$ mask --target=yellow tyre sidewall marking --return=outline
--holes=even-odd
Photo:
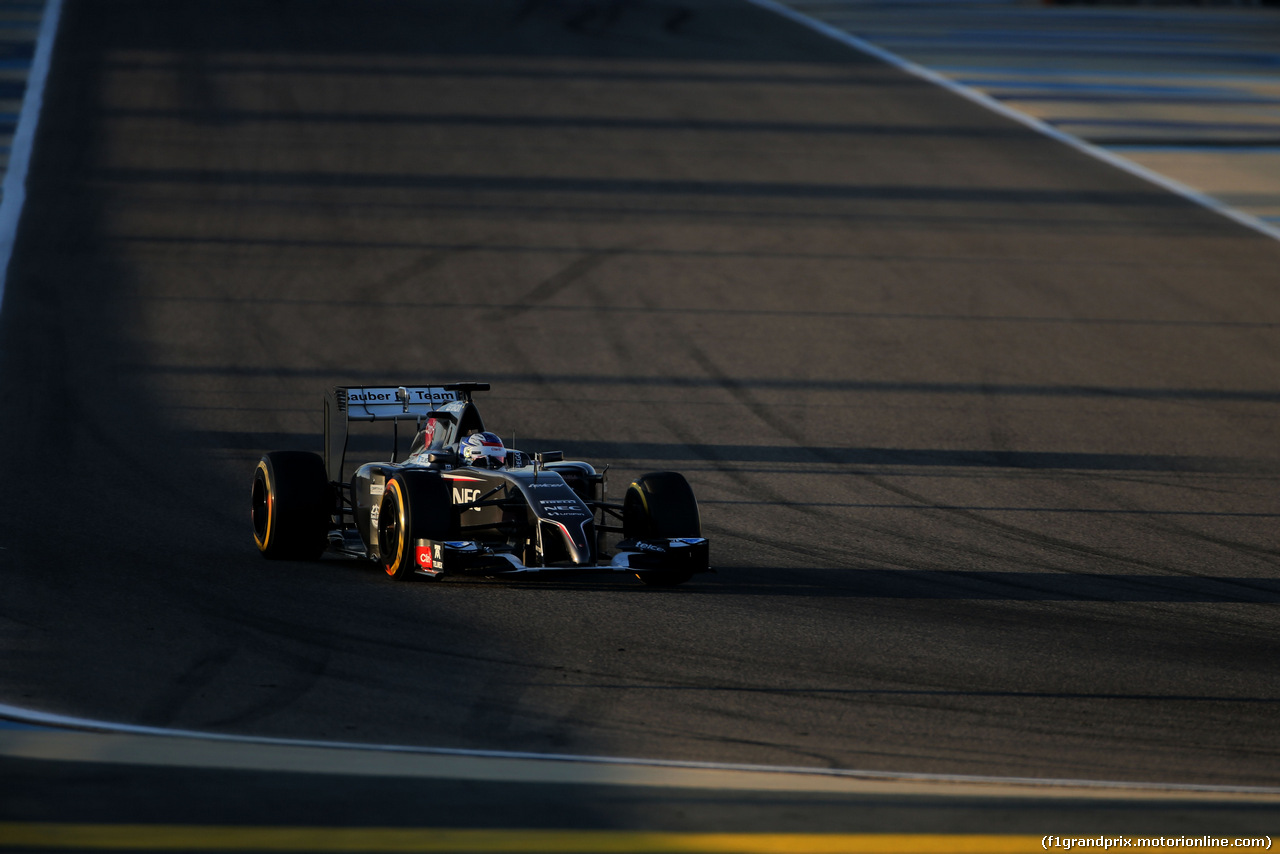
[[[262,475],[266,490],[267,520],[265,528],[265,535],[263,539],[259,539],[255,524],[254,535],[255,541],[260,551],[266,551],[272,540],[274,520],[274,492],[271,482],[270,473],[265,461],[259,461],[257,469]]]
[[[633,482],[631,485],[636,491],[639,496],[647,518],[651,515],[647,504],[647,497],[644,488],[637,482]]]
[[[645,515],[647,520],[652,520],[647,503],[647,497],[644,489],[637,480],[630,485],[640,498]],[[633,573],[637,579],[644,579],[642,573]]]

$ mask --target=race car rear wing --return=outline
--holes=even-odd
[[[456,417],[451,413],[439,412],[442,406],[455,401],[470,401],[473,392],[490,390],[489,383],[464,382],[430,386],[367,386],[337,387],[326,393],[324,404],[324,461],[330,482],[341,482],[348,436],[348,424],[353,421],[392,421],[397,427],[400,421],[418,422],[430,417]]]

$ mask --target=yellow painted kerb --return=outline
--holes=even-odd
[[[1007,835],[688,833],[636,831],[436,829],[424,828],[352,828],[26,823],[0,823],[0,847],[29,849],[68,848],[99,850],[233,850],[343,852],[548,852],[615,854],[667,854],[671,852],[694,854],[868,854],[1018,854],[1042,850],[1040,837]]]

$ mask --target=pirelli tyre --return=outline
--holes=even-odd
[[[438,472],[409,469],[395,472],[387,478],[379,511],[377,537],[381,564],[388,575],[395,580],[406,580],[414,575],[418,559],[417,546],[422,540],[441,541],[450,539],[454,528],[451,496],[448,486]]]
[[[266,454],[259,461],[254,473],[251,500],[251,517],[255,542],[263,558],[279,560],[317,560],[325,548],[334,503],[333,494],[321,456],[310,452],[278,451]]]
[[[624,539],[701,537],[700,515],[693,491],[683,476],[676,472],[657,472],[644,475],[630,485],[624,497],[623,512]],[[685,571],[657,572],[657,571],[636,572],[637,577],[647,585],[669,587],[688,581],[692,573]]]

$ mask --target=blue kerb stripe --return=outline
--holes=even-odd
[[[1022,77],[1007,77],[1003,79],[958,77],[957,82],[975,87],[989,89],[1006,87],[1055,91],[1107,92],[1128,94],[1183,95],[1239,97],[1243,89],[1229,86],[1171,85],[1145,85],[1133,83],[1120,83],[1065,81],[1046,81],[1028,80]]]
[[[1139,120],[1092,118],[1058,118],[1050,120],[1057,125],[1096,126],[1201,131],[1226,131],[1256,133],[1280,133],[1280,122],[1268,124],[1259,123],[1255,124],[1176,121]]]
[[[1269,52],[1231,52],[1193,49],[1179,50],[1175,48],[1142,48],[1121,46],[1051,45],[990,41],[961,43],[954,40],[886,36],[860,31],[859,35],[878,45],[892,47],[905,53],[918,51],[1012,55],[1032,53],[1053,59],[1106,57],[1111,58],[1155,58],[1204,64],[1210,62],[1232,67],[1249,66],[1273,69],[1280,65],[1280,54]]]
[[[0,730],[48,731],[53,731],[49,728],[5,719],[0,719]]]
[[[1220,71],[1193,70],[1164,72],[1145,70],[1119,70],[1095,69],[1003,66],[953,65],[938,64],[929,66],[935,71],[953,78],[964,75],[994,75],[998,76],[1019,75],[1032,79],[1052,77],[1112,77],[1129,80],[1203,80],[1218,81],[1229,79],[1233,84],[1272,85],[1277,81],[1274,75],[1260,75],[1250,76],[1238,74],[1235,69]]]
[[[1179,104],[1217,106],[1280,106],[1280,98],[1244,95],[1236,97],[1215,95],[1203,96],[1102,93],[1047,93],[1034,90],[1015,90],[989,91],[990,96],[1004,100],[1051,102],[1060,103],[1114,103]]]
[[[940,26],[937,38],[960,41],[994,40],[1003,42],[1010,39],[1048,43],[1098,42],[1148,44],[1201,44],[1230,47],[1230,43],[1239,39],[1228,39],[1210,34],[1192,32],[1177,34],[1136,33],[1132,32],[1116,33],[1097,30],[1076,30],[1070,31],[1034,28],[1001,30],[997,29],[950,29]],[[928,34],[919,38],[929,39]]]
[[[1111,144],[1104,139],[1096,143],[1110,150],[1121,152],[1178,152],[1211,153],[1217,156],[1224,156],[1238,154],[1280,154],[1280,145],[1218,145],[1172,144],[1164,145],[1157,143],[1130,144],[1124,143]]]

